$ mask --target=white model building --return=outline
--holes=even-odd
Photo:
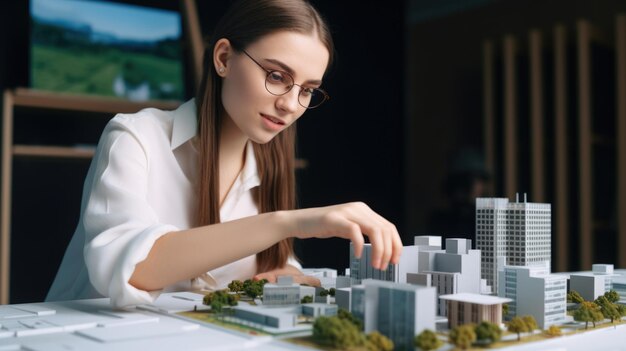
[[[342,288],[346,288],[351,286],[352,284],[352,278],[349,276],[337,276],[335,279],[335,288],[337,289]]]
[[[372,279],[395,282],[402,283],[406,283],[406,273],[417,273],[418,269],[418,256],[419,246],[404,246],[402,255],[398,264],[390,264],[386,270],[379,270],[372,267],[371,262],[372,249],[371,244],[364,244],[362,255],[360,259],[355,257],[352,243],[350,243],[350,273],[352,280],[358,284],[362,279]]]
[[[296,327],[298,314],[301,313],[301,308],[299,305],[280,308],[263,308],[259,306],[254,306],[246,304],[240,304],[236,306],[233,306],[234,316],[243,320],[274,328],[283,329]]]
[[[326,304],[331,303],[331,296],[329,295],[321,296],[320,294],[323,290],[327,290],[323,287],[315,287],[314,290],[315,288],[314,302],[317,303],[322,303]]]
[[[486,295],[467,293],[459,293],[457,294],[443,295],[439,297],[448,305],[447,308],[448,325],[450,329],[454,328],[459,325],[467,324],[471,323],[478,324],[483,321],[491,322],[499,326],[502,322],[502,305],[511,301],[511,299]]]
[[[332,316],[336,315],[338,309],[336,305],[309,303],[308,304],[284,306],[274,306],[268,307],[264,305],[259,306],[255,306],[247,304],[241,304],[232,307],[234,313],[234,317],[238,318],[244,321],[255,323],[264,326],[275,328],[279,331],[287,331],[298,326],[298,316],[301,315],[314,317],[325,316]]]
[[[425,329],[435,330],[435,309],[436,293],[434,288],[366,279],[361,286],[352,286],[352,314],[363,321],[365,334],[376,330],[391,339],[397,349],[414,349],[414,337]]]
[[[304,298],[306,296],[310,296],[312,300],[314,300],[316,292],[316,288],[312,286],[300,285],[300,299]]]
[[[338,306],[333,304],[317,303],[309,303],[301,305],[302,313],[303,315],[308,316],[316,317],[323,316],[332,316],[337,315],[338,310]]]
[[[415,246],[419,246],[423,248],[423,250],[437,250],[441,249],[442,245],[442,240],[441,236],[435,236],[424,235],[420,236],[415,236],[414,239],[414,244]]]
[[[602,295],[606,292],[606,276],[589,274],[579,273],[575,273],[570,275],[570,290],[578,292],[583,299],[587,301],[594,301],[598,297]]]
[[[614,266],[611,264],[592,264],[592,271],[569,273],[570,285],[569,289],[578,292],[582,298],[588,301],[594,301],[596,298],[613,289],[613,279],[619,275],[614,274]]]
[[[525,200],[521,204],[517,198],[515,203],[510,203],[507,198],[476,198],[476,246],[482,253],[481,265],[482,277],[487,280],[487,284],[493,287],[494,291],[498,291],[497,273],[498,269],[497,263],[499,258],[503,258],[504,264],[514,266],[540,265],[551,260],[551,205],[543,203],[530,203]]]
[[[365,244],[362,253],[361,258],[357,259],[354,255],[354,251],[352,243],[350,243],[350,276],[355,284],[359,284],[362,279],[372,279],[402,283],[407,283],[407,274],[412,273],[418,273],[420,269],[420,252],[429,251],[441,250],[441,237],[429,236],[415,236],[415,245],[407,246],[403,246],[403,251],[398,264],[392,265],[390,264],[386,270],[382,270],[374,269],[371,264],[371,244]]]
[[[351,309],[351,294],[352,290],[351,286],[346,288],[340,288],[336,289],[335,296],[335,302],[338,307],[350,311]]]
[[[564,275],[551,274],[547,264],[543,266],[529,266],[525,267],[513,266],[504,266],[500,273],[500,284],[498,292],[498,296],[512,299],[509,305],[509,312],[505,319],[509,319],[514,316],[530,315],[534,317],[539,327],[545,329],[552,325],[566,322],[566,309],[567,279]]]
[[[276,284],[266,283],[263,288],[263,305],[289,305],[300,304],[300,285],[293,283],[293,278],[290,276],[278,276]]]
[[[615,277],[614,278],[612,284],[612,289],[616,291],[620,296],[620,300],[619,303],[625,305],[626,305],[626,275],[619,275]]]
[[[423,251],[418,254],[421,256],[428,256],[429,263],[420,266],[420,273],[414,274],[408,274],[407,283],[436,287],[438,295],[454,294],[463,292],[480,294],[482,292],[481,285],[481,273],[480,268],[481,258],[480,251],[471,249],[472,241],[467,239],[446,239],[446,248],[444,253],[439,250],[429,251]],[[437,313],[442,316],[446,316],[446,303],[438,299],[438,304]],[[429,268],[422,271],[422,267]]]

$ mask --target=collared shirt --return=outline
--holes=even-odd
[[[182,281],[158,291],[143,291],[132,286],[128,282],[137,264],[146,258],[156,240],[166,233],[191,228],[196,206],[196,185],[198,181],[198,164],[196,106],[193,99],[173,111],[146,109],[134,114],[117,114],[105,127],[84,184],[80,220],[46,300],[51,301],[103,297],[110,297],[114,306],[134,305],[153,302],[161,292],[208,288],[225,288],[230,281],[249,279],[256,273],[256,257],[252,255],[213,270],[195,279]],[[253,199],[252,189],[260,184],[252,143],[248,141],[244,166],[219,209],[222,222],[258,214],[258,209]]]

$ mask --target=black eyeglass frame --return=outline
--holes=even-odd
[[[268,92],[273,95],[277,96],[281,96],[286,94],[292,90],[294,86],[298,86],[300,89],[298,96],[298,103],[303,107],[307,109],[313,109],[318,107],[331,98],[323,89],[317,88],[306,88],[296,83],[292,75],[287,72],[280,70],[271,70],[266,68],[262,65],[249,54],[245,50],[241,49],[241,51],[262,69],[267,73],[265,81],[265,87]],[[274,72],[278,72],[282,75],[290,77],[291,83],[290,87],[284,93],[278,94],[273,92],[267,87],[268,81],[269,76]],[[309,89],[322,94],[323,98],[320,103],[314,106],[305,106],[300,100],[301,95],[304,89]]]

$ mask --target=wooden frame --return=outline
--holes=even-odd
[[[580,234],[580,269],[589,269],[592,263],[594,243],[592,239],[593,227],[592,213],[593,205],[592,187],[593,183],[592,176],[592,128],[591,120],[592,116],[591,85],[591,50],[590,46],[591,36],[591,24],[585,20],[579,20],[577,24],[578,90],[578,136],[578,159],[579,187],[580,195],[578,201],[579,206]]]
[[[494,68],[494,46],[493,41],[488,40],[483,43],[483,90],[484,98],[483,102],[484,106],[483,125],[483,139],[485,159],[485,165],[487,170],[492,176],[491,187],[488,192],[493,194],[497,188],[496,179],[494,173],[496,169],[496,158],[495,147],[496,143],[495,134],[495,96],[494,79],[495,75]]]
[[[517,43],[517,39],[511,35],[506,35],[503,41],[504,72],[503,76],[504,80],[503,84],[504,90],[504,171],[504,187],[506,197],[513,198],[518,190],[518,159],[517,155],[518,145],[517,130],[518,124],[517,107],[518,103],[517,94],[517,72],[516,67]]]
[[[181,3],[184,21],[189,39],[191,56],[190,58],[194,73],[194,89],[198,88],[201,80],[202,68],[202,60],[204,51],[204,47],[200,25],[197,13],[196,0],[182,0]]]
[[[569,267],[569,233],[570,229],[569,224],[570,217],[569,212],[569,185],[568,166],[569,168],[567,141],[568,136],[567,129],[567,117],[568,113],[567,90],[568,83],[567,74],[567,28],[563,25],[557,25],[554,29],[554,96],[555,100],[554,105],[555,124],[554,135],[555,168],[554,172],[555,182],[555,204],[553,214],[553,220],[556,233],[556,271],[567,271]]]
[[[617,153],[617,202],[618,238],[617,242],[618,248],[618,266],[622,268],[626,267],[626,216],[622,215],[626,212],[626,14],[621,14],[616,17],[616,30],[615,41],[616,53],[616,74],[617,80],[616,85],[617,117],[617,133],[616,137]]]
[[[10,258],[10,230],[11,220],[12,162],[13,124],[13,94],[7,90],[3,96],[3,117],[2,164],[2,184],[0,205],[1,207],[0,222],[0,255],[0,304],[7,304],[9,300]]]
[[[543,84],[542,35],[540,31],[535,29],[530,31],[529,36],[530,70],[530,109],[531,135],[530,141],[531,169],[531,187],[532,201],[542,203],[546,201],[545,186],[545,160],[544,156],[545,152],[544,141],[544,117]]]

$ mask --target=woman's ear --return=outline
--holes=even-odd
[[[214,65],[216,71],[219,76],[224,77],[227,75],[229,66],[229,61],[233,53],[233,49],[231,45],[229,40],[225,38],[220,38],[216,43],[214,47],[213,53],[213,57]]]

